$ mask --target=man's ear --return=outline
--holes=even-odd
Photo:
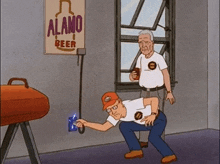
[[[121,103],[123,101],[120,99],[118,99],[118,103]]]
[[[154,41],[152,41],[152,48],[154,51]]]

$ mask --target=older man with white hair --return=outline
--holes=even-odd
[[[144,30],[139,33],[138,41],[139,47],[142,53],[138,58],[135,69],[131,72],[129,77],[131,81],[137,81],[138,79],[140,87],[142,88],[141,97],[158,97],[160,100],[159,104],[159,108],[162,108],[162,105],[164,98],[160,98],[164,96],[163,88],[166,88],[167,92],[166,96],[166,100],[169,99],[171,105],[172,104],[176,101],[172,93],[171,89],[170,80],[170,76],[167,67],[168,67],[162,55],[161,55],[154,51],[154,43],[153,38],[154,40],[153,34],[150,30]],[[148,146],[148,133],[144,132],[140,132],[140,144],[142,148]]]

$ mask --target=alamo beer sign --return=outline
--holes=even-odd
[[[76,54],[77,50],[77,48],[85,48],[85,0],[45,0],[45,53],[48,54],[67,54],[72,55]]]

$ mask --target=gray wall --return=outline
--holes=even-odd
[[[75,148],[80,147],[124,141],[117,127],[105,133],[94,131],[89,129],[82,135],[75,133],[68,133],[67,128],[67,118],[78,111],[79,71],[77,64],[77,57],[73,56],[49,55],[43,55],[43,48],[44,32],[43,23],[44,18],[43,11],[44,4],[42,0],[2,0],[2,17],[1,21],[2,27],[2,43],[1,41],[2,53],[1,57],[2,65],[1,84],[6,84],[9,79],[14,76],[27,78],[30,86],[39,90],[44,93],[49,97],[51,106],[49,114],[40,120],[35,120],[30,122],[37,146],[40,153],[50,152]],[[165,110],[168,118],[166,133],[167,134],[208,128],[208,77],[207,73],[208,43],[208,35],[207,31],[208,27],[208,0],[183,0],[176,0],[176,19],[176,78],[179,82],[174,90],[174,94],[177,100],[176,104],[171,106],[167,101]],[[82,116],[89,121],[104,122],[107,116],[106,112],[100,112],[102,107],[100,99],[104,92],[114,90],[114,59],[114,40],[115,36],[114,17],[114,0],[86,0],[86,47],[87,53],[85,57],[83,81],[83,109]],[[19,129],[11,148],[8,157],[27,155],[27,151],[20,131]],[[118,93],[124,99],[137,98],[140,93]],[[1,128],[1,138],[3,138],[7,125]]]
[[[44,7],[44,1],[40,0],[21,0],[17,1],[11,0],[1,0],[2,10],[2,18],[1,22],[2,26],[2,40],[1,44],[2,50],[1,58],[2,66],[1,84],[6,84],[11,77],[26,77],[30,86],[39,90],[47,95],[50,101],[50,111],[48,115],[41,119],[30,122],[39,152],[42,153],[75,148],[80,147],[114,142],[124,140],[116,128],[106,133],[98,132],[86,129],[86,133],[82,135],[77,132],[71,134],[67,130],[68,118],[78,111],[78,103],[80,67],[77,66],[77,56],[47,55],[43,55],[44,45],[44,27],[43,23],[44,19],[43,11]],[[102,105],[100,99],[104,91],[114,90],[114,1],[108,0],[104,3],[100,0],[89,0],[86,4],[86,44],[87,52],[85,59],[83,80],[83,117],[91,121],[103,122],[108,114],[101,111]],[[8,157],[27,155],[26,149],[23,139],[19,129],[19,133],[16,136],[9,153]],[[1,128],[1,132],[2,139],[7,126]]]
[[[208,1],[208,128],[217,129],[219,129],[219,0],[211,0],[213,1]]]
[[[202,129],[207,128],[207,106],[208,108],[207,99],[208,99],[207,94],[208,85],[207,74],[207,62],[208,46],[207,48],[208,39],[207,28],[208,10],[207,6],[208,2],[207,0],[177,0],[176,3],[176,79],[178,82],[174,90],[174,94],[176,98],[176,104],[172,106],[168,104],[165,109],[168,119],[167,129],[166,132],[171,133],[187,131],[191,131],[197,129]]]

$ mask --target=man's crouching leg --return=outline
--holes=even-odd
[[[149,142],[151,142],[154,147],[158,150],[163,157],[161,161],[162,164],[170,163],[176,161],[177,159],[176,155],[174,153],[164,140],[161,137],[161,136],[164,131],[166,124],[166,117],[161,111],[158,118],[154,123],[154,126],[152,128],[150,132],[149,139],[148,137]]]
[[[130,152],[125,154],[125,157],[126,159],[141,158],[143,157],[143,151],[141,149],[140,145],[136,136],[134,132],[135,131],[141,128],[135,123],[133,122],[121,122],[119,126],[119,128],[129,148]]]

